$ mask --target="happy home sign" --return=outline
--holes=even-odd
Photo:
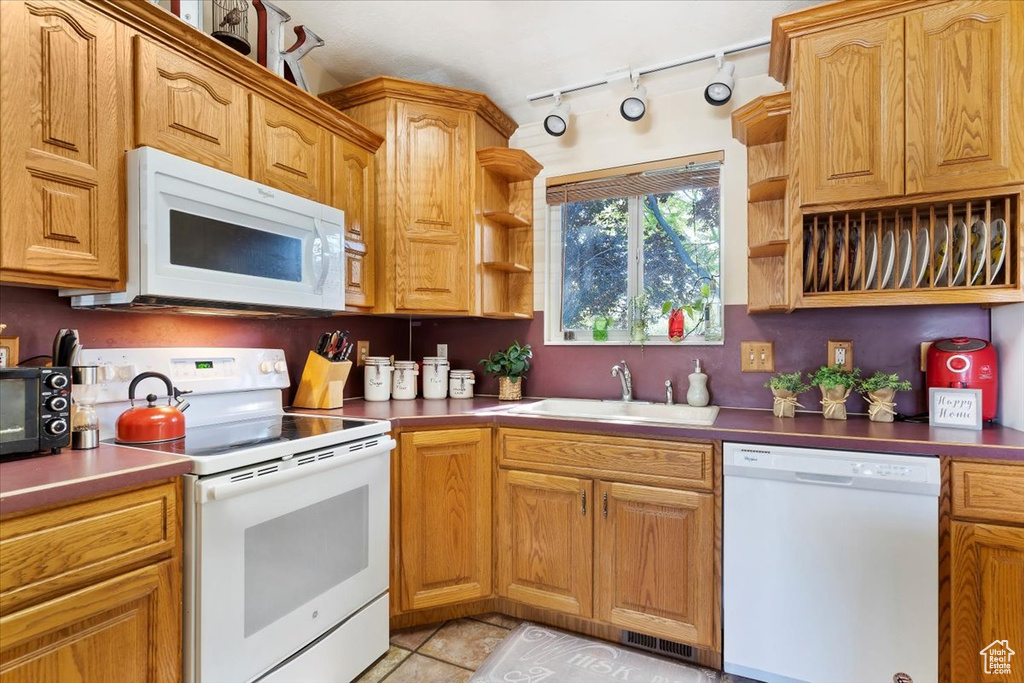
[[[978,389],[929,388],[929,425],[978,430],[982,430],[982,391]]]

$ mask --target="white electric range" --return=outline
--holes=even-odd
[[[319,681],[334,683],[350,681],[388,649],[389,453],[395,446],[388,421],[330,417],[283,412],[282,391],[290,386],[282,350],[221,348],[86,349],[81,362],[99,366],[101,438],[113,443],[115,419],[127,406],[127,383],[140,372],[153,371],[167,375],[178,390],[191,390],[184,440],[133,447],[185,456],[193,460],[193,469],[184,482],[184,567],[183,666],[185,683]],[[147,378],[139,386],[138,394],[165,392],[161,381]]]

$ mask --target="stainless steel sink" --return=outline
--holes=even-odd
[[[714,424],[719,411],[719,406],[696,407],[687,405],[677,405],[630,403],[618,401],[602,401],[578,399],[563,399],[551,398],[533,404],[513,407],[509,412],[515,414],[555,417],[583,418],[621,422],[637,422],[673,425],[687,425],[710,426]]]

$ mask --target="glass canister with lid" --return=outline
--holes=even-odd
[[[417,377],[419,373],[417,365],[414,361],[395,361],[392,379],[392,398],[396,400],[408,400],[415,399],[417,395]]]
[[[441,357],[424,357],[423,362],[423,399],[443,399],[448,397],[448,377],[450,365],[447,358]]]
[[[462,399],[473,398],[474,392],[475,376],[473,370],[451,370],[449,374],[449,396],[453,399]]]
[[[369,401],[388,401],[391,397],[392,374],[393,368],[389,357],[375,357],[371,356],[366,358],[364,372],[364,400]]]

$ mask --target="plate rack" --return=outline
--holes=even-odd
[[[879,304],[926,302],[941,296],[951,301],[967,301],[981,293],[1007,290],[1007,301],[1020,286],[1020,193],[950,201],[936,201],[910,205],[837,211],[803,216],[803,232],[798,253],[802,254],[803,306],[837,305],[853,296],[864,296]]]

